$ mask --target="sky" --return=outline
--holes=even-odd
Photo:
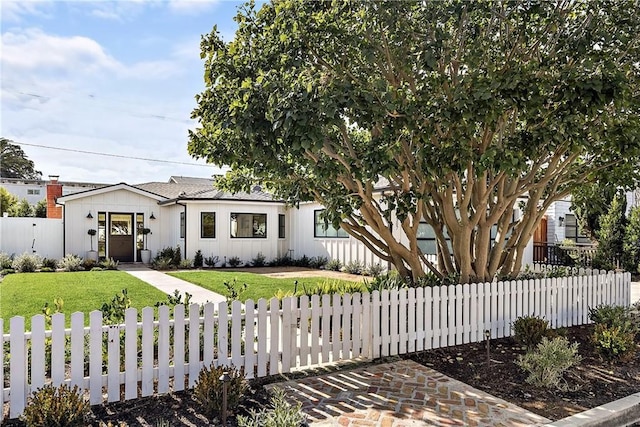
[[[200,56],[200,35],[211,33],[215,24],[226,41],[232,40],[237,25],[233,19],[241,2],[217,0],[121,0],[115,1],[1,0],[0,5],[1,28],[0,57],[0,83],[1,87],[0,136],[18,143],[46,180],[49,175],[59,175],[61,181],[135,184],[152,181],[166,182],[172,175],[207,177],[220,173],[219,169],[187,154],[188,130],[197,126],[190,116],[196,104],[195,95],[204,90],[204,66]],[[87,152],[103,153],[121,157],[94,155]]]

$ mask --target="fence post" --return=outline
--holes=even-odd
[[[11,386],[10,393],[10,418],[14,418],[20,416],[23,412],[26,405],[27,391],[27,368],[25,330],[25,317],[17,316],[10,319],[10,382]]]

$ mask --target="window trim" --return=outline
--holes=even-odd
[[[268,221],[268,217],[266,213],[237,212],[230,212],[230,227],[229,232],[230,238],[235,239],[267,239],[268,235],[267,230]],[[237,223],[239,216],[251,216],[252,223],[256,217],[264,218],[264,234],[256,234],[256,230],[252,227],[252,236],[234,236],[232,223],[234,222],[234,216]],[[237,235],[237,229],[236,232]]]
[[[200,238],[205,239],[215,239],[216,237],[216,212],[206,211],[202,211],[200,217]],[[205,235],[204,231],[204,219],[206,215],[211,215],[213,218],[213,226],[212,235]]]
[[[314,211],[313,230],[314,234],[314,238],[326,238],[330,239],[339,238],[350,238],[349,234],[341,227],[336,230],[332,225],[325,221],[321,224],[320,221],[320,213],[326,209],[316,209]],[[318,225],[324,225],[324,235],[318,235]],[[326,234],[328,230],[335,230],[335,235],[328,235]]]
[[[186,216],[184,211],[182,212],[180,212],[180,229],[179,231],[180,239],[184,239],[186,234]]]
[[[285,239],[286,237],[286,218],[285,214],[278,214],[278,238],[281,239]]]

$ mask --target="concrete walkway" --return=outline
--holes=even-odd
[[[267,389],[282,388],[289,399],[300,402],[312,426],[323,427],[336,426],[353,427],[360,426],[383,427],[436,426],[501,426],[520,427],[545,425],[550,420],[493,396],[410,360],[402,360],[397,362],[375,365],[313,377],[268,385]]]
[[[184,299],[184,294],[187,293],[191,294],[191,303],[203,304],[207,302],[217,303],[227,301],[224,296],[201,287],[153,269],[141,264],[119,264],[119,270],[123,271],[153,286],[163,292],[172,295],[176,289],[179,290]]]

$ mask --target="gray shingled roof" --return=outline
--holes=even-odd
[[[233,194],[216,189],[213,185],[214,181],[212,179],[179,177],[172,177],[169,183],[155,182],[151,182],[134,185],[132,186],[139,189],[162,196],[170,200],[180,199],[187,200],[226,200],[249,201],[275,201],[272,195],[257,188],[250,193],[246,193],[242,192]]]

